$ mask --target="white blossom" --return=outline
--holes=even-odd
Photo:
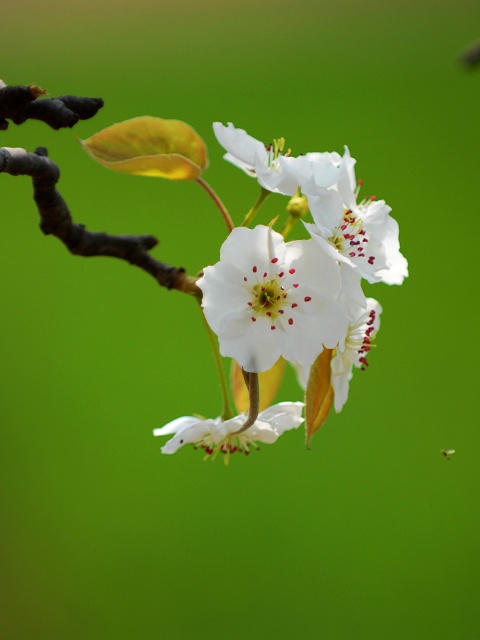
[[[234,433],[240,430],[246,419],[246,414],[241,414],[231,419],[222,421],[221,418],[211,419],[203,419],[191,416],[180,417],[164,426],[153,431],[154,436],[174,435],[160,450],[165,454],[172,454],[186,444],[193,444],[195,448],[200,448],[204,450],[207,456],[215,457],[219,452],[226,455],[226,463],[231,453],[240,452],[248,455],[252,448],[258,449],[257,442],[273,444],[284,432],[298,427],[304,421],[301,415],[304,404],[300,402],[283,402],[272,406],[261,412],[253,425],[247,430],[241,433]]]
[[[280,356],[304,366],[311,365],[324,348],[333,348],[346,334],[348,322],[345,300],[350,296],[361,302],[365,300],[357,277],[344,279],[338,262],[319,249],[314,242],[302,240],[285,243],[284,238],[269,227],[260,225],[252,229],[243,227],[235,228],[221,247],[220,262],[204,269],[204,276],[196,282],[203,292],[202,304],[207,321],[213,331],[218,335],[221,354],[235,359],[246,372],[259,372],[269,370]]]
[[[289,152],[283,153],[285,139],[281,138],[267,146],[258,140],[247,134],[245,130],[236,128],[231,122],[226,126],[219,122],[214,122],[213,129],[218,141],[227,151],[223,158],[246,172],[250,177],[256,177],[260,185],[266,190],[292,196],[297,192],[299,186],[296,174],[293,170],[297,159],[289,157]]]
[[[350,202],[349,207],[345,203],[345,198],[335,189],[318,188],[316,194],[307,195],[308,204],[314,220],[314,224],[304,223],[311,236],[320,247],[332,257],[336,255],[338,260],[350,265],[357,270],[359,275],[371,283],[383,281],[388,284],[401,284],[408,275],[408,266],[406,260],[400,251],[398,223],[390,215],[391,208],[383,200],[369,199],[357,204],[351,204],[354,195],[346,197]]]
[[[334,406],[336,411],[340,412],[348,397],[349,383],[353,376],[353,367],[364,370],[368,365],[367,357],[380,326],[380,315],[383,309],[374,298],[367,298],[367,305],[366,309],[358,307],[356,315],[349,324],[345,338],[336,348],[330,364],[331,372],[331,382],[334,392]],[[296,367],[297,375],[300,385],[305,389],[307,385],[311,367]]]

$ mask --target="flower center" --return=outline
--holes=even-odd
[[[334,235],[329,240],[340,252],[352,259],[361,258],[366,258],[369,264],[373,265],[376,256],[367,255],[366,252],[368,241],[363,225],[363,220],[358,216],[354,216],[349,208],[343,215],[342,224],[336,229]]]
[[[193,445],[195,449],[202,448],[205,452],[204,460],[210,459],[213,461],[220,452],[224,455],[224,463],[228,464],[231,454],[236,453],[242,453],[245,455],[249,455],[252,448],[259,450],[258,445],[249,437],[247,432],[235,435],[229,434],[220,442],[215,445],[211,434],[207,434],[198,442]]]
[[[374,345],[372,343],[375,337],[376,333],[374,324],[376,320],[376,311],[372,309],[368,312],[368,316],[363,318],[358,324],[351,326],[346,341],[346,350],[349,349],[355,356],[363,371],[368,365],[367,357],[368,353]]]
[[[257,314],[269,317],[273,319],[277,318],[288,294],[284,292],[277,279],[272,279],[263,283],[259,283],[253,286],[252,293],[252,308]]]
[[[279,156],[283,155],[287,157],[291,155],[291,149],[288,149],[284,155],[283,151],[285,144],[285,139],[282,137],[278,139],[274,139],[273,143],[266,147],[268,153],[267,162],[267,167],[277,172],[278,168],[278,160]]]
[[[260,277],[263,270],[255,265],[251,268],[255,284],[249,282],[251,276],[244,275],[243,279],[249,288],[252,300],[247,303],[252,312],[251,318],[252,322],[256,322],[258,317],[263,317],[272,321],[270,327],[273,331],[279,326],[283,328],[291,327],[294,323],[294,317],[303,303],[308,303],[312,300],[311,296],[302,294],[300,285],[294,276],[296,269],[284,267],[280,270],[278,257],[270,259],[270,264]],[[271,268],[275,264],[273,276]]]

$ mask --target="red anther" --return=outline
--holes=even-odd
[[[372,201],[374,201],[378,198],[374,195],[371,195],[369,199]]]
[[[343,226],[342,224],[340,228],[343,232],[347,227],[348,225],[344,224]]]
[[[307,302],[311,301],[312,298],[310,296],[306,296],[304,299],[305,302]]]
[[[352,213],[352,211],[353,210],[349,209],[347,210],[346,210],[344,215],[346,216]]]
[[[294,308],[295,308],[299,305],[296,303],[292,303],[291,307]]]
[[[256,318],[255,317],[251,317],[252,322],[256,322]]]
[[[278,276],[279,278],[280,276],[280,278],[284,276],[284,272],[283,271],[279,273]]]
[[[278,300],[276,301],[280,300],[281,296],[279,296],[281,295],[277,296],[276,300]]]
[[[373,325],[374,321],[374,318],[370,318],[369,322],[368,320],[366,324],[370,326]]]
[[[289,269],[289,274],[293,275],[295,273],[295,269],[294,268],[290,268],[292,269]]]
[[[350,252],[349,255],[351,257],[355,257],[355,252]]]
[[[298,288],[299,284],[297,283],[293,284],[294,289],[295,288]]]
[[[248,304],[247,302],[248,306],[252,306],[252,302],[248,302]]]
[[[363,238],[362,241],[364,242],[368,242],[368,239],[367,238]]]
[[[244,453],[247,457],[250,453],[250,452],[249,450],[245,449]]]
[[[363,185],[363,181],[362,179],[358,179],[357,182],[358,185],[361,186]]]
[[[264,278],[266,278],[268,274],[266,273],[268,272],[264,272],[263,275]]]
[[[257,271],[257,267],[255,266],[253,266],[252,270],[255,274]]]
[[[284,314],[284,310],[283,309],[279,309],[281,310],[278,310],[279,315],[280,314]]]
[[[370,336],[373,331],[374,333],[374,329],[375,330],[373,326],[370,326],[366,331],[366,336]]]
[[[247,282],[247,277],[244,277],[244,281]]]
[[[370,256],[368,260],[368,263],[371,265],[375,264],[374,263],[375,258],[374,256]]]
[[[294,321],[292,318],[289,318],[288,323],[289,325],[293,325]]]
[[[278,262],[278,258],[276,257],[272,259],[271,262],[273,264],[277,263]]]
[[[271,325],[271,330],[275,330],[276,328],[276,326],[275,325]]]
[[[366,358],[362,357],[360,358],[359,359],[359,363],[360,361],[363,365],[368,366],[368,362],[367,362]]]
[[[366,231],[365,233],[365,229],[364,231],[363,229],[358,232],[360,235],[365,235]]]
[[[272,313],[270,312],[266,312],[266,316],[269,317],[271,317]]]

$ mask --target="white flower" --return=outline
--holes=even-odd
[[[222,355],[234,358],[247,372],[259,372],[269,370],[280,356],[304,366],[311,365],[324,348],[333,348],[345,336],[348,323],[346,310],[342,306],[346,293],[342,288],[342,278],[339,264],[317,248],[315,242],[303,240],[285,243],[283,237],[268,227],[260,225],[252,229],[241,227],[235,228],[222,246],[219,263],[204,269],[204,276],[196,282],[203,292],[202,304],[208,324],[218,336]],[[357,277],[352,283],[353,296],[364,300]]]
[[[197,417],[181,417],[153,431],[154,436],[174,435],[160,450],[165,454],[172,454],[185,444],[192,444],[197,448],[202,448],[208,456],[214,457],[220,452],[226,455],[226,463],[231,453],[240,452],[248,455],[252,447],[258,450],[257,441],[269,444],[274,443],[285,431],[296,428],[304,421],[301,415],[304,404],[300,402],[283,402],[272,406],[261,412],[253,425],[247,430],[241,433],[235,434],[246,421],[246,415],[242,414],[231,419],[223,421],[219,418],[213,419],[201,419]]]
[[[351,206],[355,205],[354,193],[356,186],[354,167],[356,160],[351,157],[348,147],[346,145],[343,157],[336,152],[308,153],[298,158],[296,164],[290,167],[290,171],[295,173],[301,188],[304,194],[316,194],[318,189],[333,188],[341,194],[344,201]]]
[[[359,368],[363,370],[368,366],[367,356],[380,325],[380,316],[382,309],[380,305],[375,299],[367,298],[367,305],[366,310],[358,306],[356,316],[349,325],[345,339],[335,350],[330,364],[331,372],[331,382],[334,392],[334,404],[336,412],[340,412],[348,397],[349,383],[353,375],[353,367]],[[296,367],[297,374],[300,385],[305,389],[307,385],[311,367]]]
[[[315,224],[304,223],[311,236],[325,252],[354,267],[362,277],[371,283],[382,281],[388,284],[401,284],[408,275],[407,261],[400,252],[398,223],[389,215],[391,208],[382,200],[369,199],[358,204],[346,206],[344,197],[335,189],[318,188],[316,195],[306,195]],[[351,197],[346,198],[351,202]]]
[[[356,321],[349,326],[344,348],[338,347],[331,361],[332,383],[334,391],[334,404],[336,412],[340,412],[348,397],[349,382],[353,375],[352,371],[354,367],[364,370],[368,365],[367,356],[380,325],[380,315],[383,309],[374,298],[367,298],[367,308],[360,310]]]
[[[213,129],[218,141],[226,150],[225,159],[246,172],[248,176],[256,177],[260,185],[266,190],[292,196],[297,192],[299,186],[296,174],[292,171],[297,159],[289,157],[288,152],[283,156],[284,139],[282,138],[267,147],[261,142],[248,134],[242,129],[237,129],[231,122],[226,126],[219,122],[214,122]]]

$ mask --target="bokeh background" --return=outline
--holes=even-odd
[[[458,53],[480,35],[480,5],[474,0],[317,1],[249,0],[233,4],[219,0],[38,2],[2,2],[0,77],[8,84],[40,83],[54,96],[67,93],[104,97],[105,106],[94,119],[58,133],[35,121],[0,133],[1,146],[46,147],[63,172],[59,187],[76,220],[97,231],[156,234],[162,242],[153,255],[194,272],[215,261],[226,231],[216,209],[198,185],[114,174],[93,162],[76,142],[117,121],[144,114],[187,120],[205,138],[211,156],[206,177],[239,221],[257,197],[257,184],[225,162],[211,130],[212,120],[229,121],[266,141],[284,135],[293,152],[351,149],[366,194],[386,198],[400,224],[402,248],[410,263],[411,276],[401,288],[377,285],[366,290],[383,304],[382,326],[368,372],[355,374],[348,403],[340,415],[332,414],[307,451],[301,428],[251,456],[206,462],[192,448],[164,457],[151,430],[182,414],[219,415],[220,397],[213,361],[194,300],[162,289],[142,271],[111,259],[72,257],[57,240],[40,234],[29,179],[1,175],[0,278],[1,561],[0,634],[1,640],[308,639],[348,640],[473,639],[480,637],[478,342],[478,187],[480,171],[480,71],[463,68]],[[285,210],[286,198],[270,198],[258,219],[263,223]],[[302,399],[293,375],[288,373],[279,399]],[[442,447],[458,450],[450,462],[439,453]]]

